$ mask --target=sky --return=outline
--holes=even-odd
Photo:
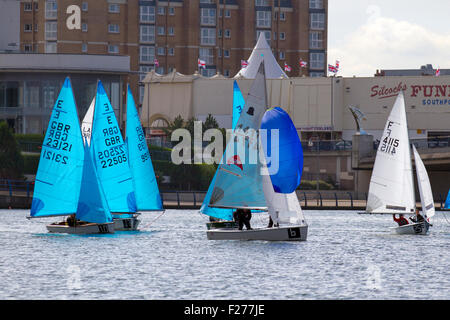
[[[328,63],[334,64],[337,59],[341,62],[338,76],[350,77],[355,76],[362,77],[375,75],[377,69],[418,69],[423,65],[432,64],[434,68],[450,69],[450,0],[328,0]]]

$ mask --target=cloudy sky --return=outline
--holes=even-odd
[[[345,76],[373,76],[377,69],[417,69],[424,64],[432,64],[434,68],[439,67],[443,69],[450,68],[450,0],[329,0],[328,43],[328,61],[333,65],[335,60],[340,60],[340,70],[338,75]]]

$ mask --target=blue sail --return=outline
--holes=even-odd
[[[32,204],[30,214],[33,217],[40,217],[72,214],[76,212],[78,204],[84,157],[83,148],[83,144],[75,100],[73,94],[70,80],[67,76],[65,80],[53,109],[43,143],[36,178]]]
[[[265,155],[268,162],[267,166],[275,192],[282,193],[290,193],[294,192],[300,183],[303,167],[303,153],[301,143],[296,129],[288,113],[279,107],[268,109],[262,118],[261,129],[266,129],[267,135],[267,139],[262,139],[262,143],[265,151]],[[278,139],[272,140],[272,129],[278,130]]]
[[[244,98],[238,85],[236,81],[237,80],[234,80],[233,85],[233,102],[232,125],[232,129],[236,128],[237,123],[243,108],[244,108],[245,102]]]
[[[219,166],[209,205],[210,207],[225,208],[233,208],[266,209],[267,207],[262,186],[261,163],[258,158],[258,146],[257,131],[260,127],[261,119],[266,109],[266,89],[264,71],[264,65],[261,64],[251,88],[246,102],[230,140],[227,145],[225,154]]]
[[[84,149],[84,162],[80,194],[78,206],[76,214],[76,218],[83,221],[94,223],[108,223],[113,221],[113,219],[106,200],[105,195],[99,181],[93,160],[92,149],[92,143],[90,148],[86,142]]]
[[[132,94],[128,85],[127,94],[127,114],[126,137],[126,141],[129,157],[129,165],[132,173],[134,189],[136,197],[137,210],[162,210],[163,207],[150,155],[138,114]]]
[[[98,81],[93,123],[91,141],[94,145],[93,151],[94,155],[94,160],[99,179],[105,193],[108,205],[112,213],[135,213],[137,209],[135,196],[130,168],[129,168],[127,148],[123,140],[114,112],[101,81]]]
[[[449,191],[445,202],[445,207],[443,208],[447,209],[450,209],[450,189]]]

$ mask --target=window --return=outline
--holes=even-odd
[[[221,38],[222,37],[222,33],[223,33],[222,29],[218,29],[218,38]]]
[[[223,74],[225,77],[229,77],[230,75],[230,70],[226,69],[225,69],[223,73]]]
[[[157,67],[156,69],[156,73],[160,74],[164,74],[164,67]]]
[[[165,15],[165,7],[158,7],[157,10],[158,15]]]
[[[200,17],[201,25],[210,25],[215,26],[216,24],[216,9],[212,8],[201,8],[200,13]]]
[[[24,24],[24,32],[32,32],[32,24]]]
[[[25,81],[24,86],[24,107],[35,108],[39,108],[40,81]]]
[[[309,8],[312,9],[323,9],[323,0],[309,0]]]
[[[155,7],[151,6],[140,6],[140,22],[154,23],[155,21]]]
[[[169,35],[173,36],[174,34],[174,27],[168,27],[168,35]]]
[[[158,47],[157,50],[157,54],[160,55],[164,56],[165,54],[165,48],[163,47]]]
[[[324,69],[325,65],[324,58],[324,53],[310,53],[310,68],[313,69]]]
[[[47,0],[45,4],[45,18],[48,19],[53,19],[57,18],[57,4],[56,0]]]
[[[310,72],[310,77],[323,77],[324,75],[324,73],[322,72]]]
[[[45,47],[45,53],[56,53],[57,51],[57,43],[55,42],[46,42]]]
[[[310,16],[310,27],[311,29],[315,29],[324,30],[325,26],[325,14],[323,13],[311,13]]]
[[[284,12],[280,12],[280,19],[281,21],[285,21],[286,19],[286,13]]]
[[[111,33],[119,33],[119,25],[117,24],[109,24],[108,27],[108,32]]]
[[[32,45],[30,44],[25,44],[24,47],[24,52],[32,52]]]
[[[230,18],[231,16],[231,11],[229,9],[225,9],[225,18]]]
[[[157,29],[157,34],[160,35],[165,35],[165,27],[163,26],[158,26]]]
[[[87,52],[87,44],[86,43],[82,43],[82,47],[81,51],[85,53]]]
[[[141,82],[145,77],[148,72],[150,72],[152,67],[150,66],[140,66],[139,69],[139,81]]]
[[[269,6],[269,0],[255,0],[255,6]]]
[[[280,60],[284,60],[285,59],[285,55],[284,51],[280,51],[279,54],[279,58]]]
[[[225,58],[229,58],[230,56],[230,51],[228,49],[224,49],[223,52],[223,57]]]
[[[201,28],[201,45],[215,45],[216,43],[216,29],[214,28]]]
[[[213,48],[199,48],[199,57],[200,59],[205,61],[205,64],[210,65],[214,63],[214,57]]]
[[[271,26],[271,12],[269,11],[256,11],[256,26],[259,27],[265,27],[270,28]]]
[[[118,4],[109,4],[108,9],[109,13],[120,13],[120,5]]]
[[[143,63],[151,63],[153,64],[155,56],[155,47],[153,46],[140,46],[140,62]]]
[[[265,37],[268,43],[270,43],[271,37],[271,32],[269,31],[261,30],[257,30],[256,39],[257,40],[258,40],[261,32],[263,32],[265,35]]]
[[[51,21],[53,22],[45,22],[45,39],[48,40],[57,40],[57,24],[56,20],[55,22]]]
[[[88,11],[88,2],[82,2],[82,11]]]
[[[231,36],[231,30],[227,29],[225,31],[225,38],[230,38]]]
[[[140,42],[154,42],[155,40],[155,27],[152,25],[141,25],[140,28]]]
[[[173,7],[169,7],[168,9],[169,15],[175,15],[175,8]]]
[[[32,11],[32,3],[28,2],[29,3],[24,3],[24,11]]]
[[[82,23],[81,28],[82,32],[87,32],[88,31],[88,27],[87,23]]]
[[[285,34],[285,32],[280,32],[279,39],[281,40],[285,40],[286,39]]]
[[[211,4],[212,4],[214,0],[200,0],[200,3]]]
[[[309,34],[309,45],[310,49],[322,49],[323,47],[323,33],[318,31],[311,31]]]
[[[119,49],[118,45],[108,45],[108,53],[117,54],[119,53]]]
[[[168,55],[170,56],[174,56],[175,55],[175,51],[174,48],[168,48]]]
[[[201,71],[201,75],[207,77],[211,77],[215,75],[217,74],[215,73],[217,73],[215,68],[209,69],[203,69],[202,67]]]

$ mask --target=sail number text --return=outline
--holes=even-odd
[[[390,136],[392,132],[392,130],[390,127],[395,123],[391,121],[388,121],[386,131],[387,135],[384,138],[380,143],[380,151],[383,152],[393,155],[396,153],[396,148],[399,147],[399,139],[395,139],[391,137]]]
[[[105,145],[110,148],[103,151],[96,152],[102,166],[102,168],[106,168],[111,167],[118,164],[127,162],[127,158],[121,138],[119,130],[117,126],[111,126],[111,127],[103,129],[103,134]]]
[[[144,162],[148,160],[150,160],[150,155],[147,147],[146,144],[145,136],[141,126],[139,124],[136,128],[136,131],[138,139],[138,150],[142,152],[143,152],[140,157],[141,157],[141,161]]]

